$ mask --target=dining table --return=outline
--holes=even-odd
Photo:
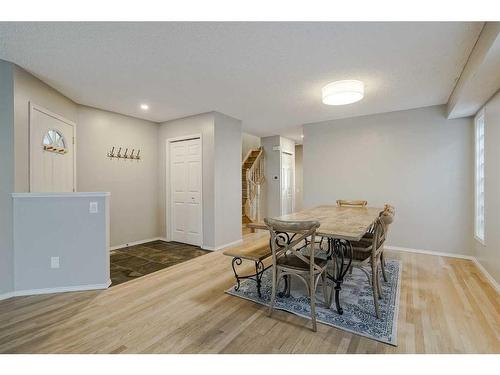
[[[343,314],[343,310],[340,303],[340,294],[344,278],[351,265],[352,259],[352,242],[360,241],[363,236],[368,232],[378,217],[383,209],[375,207],[351,207],[332,205],[321,205],[313,208],[301,210],[296,212],[276,217],[274,219],[289,221],[311,220],[318,221],[320,225],[315,235],[327,240],[327,249],[325,249],[328,258],[332,264],[332,272],[326,276],[334,282],[336,310],[339,314]],[[246,224],[253,232],[256,229],[268,229],[265,223],[260,222]],[[290,240],[291,237],[286,236]]]

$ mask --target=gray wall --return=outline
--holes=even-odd
[[[261,145],[261,141],[260,137],[255,136],[251,134],[246,133],[242,133],[242,151],[241,153],[242,157],[242,161],[247,154],[250,150],[259,148]]]
[[[500,91],[488,102],[484,108],[485,122],[485,243],[484,245],[477,241],[474,241],[476,256],[478,260],[498,284],[500,281],[500,253],[499,249],[500,239],[499,222],[500,224],[500,135]]]
[[[202,206],[203,224],[204,246],[215,247],[215,231],[214,214],[215,210],[214,157],[214,116],[212,112],[170,121],[161,124],[159,130],[158,143],[159,171],[158,175],[159,181],[159,216],[158,220],[160,227],[160,236],[166,237],[166,172],[167,168],[166,161],[166,143],[167,139],[198,134],[202,134],[202,151],[203,157],[202,168],[203,202]]]
[[[295,211],[300,211],[303,207],[303,149],[303,145],[296,145],[295,148]]]
[[[14,75],[15,139],[15,192],[29,192],[29,103],[36,104],[73,122],[77,122],[77,105],[54,89],[17,66],[14,67]],[[79,157],[77,148],[77,159]]]
[[[15,292],[37,290],[49,288],[62,288],[83,287],[106,288],[109,283],[109,237],[108,233],[109,223],[107,196],[78,196],[73,193],[63,194],[56,193],[55,196],[34,197],[30,194],[14,198],[15,282]],[[89,202],[98,202],[98,213],[89,213]],[[51,268],[51,257],[59,257],[60,267],[56,269]]]
[[[264,152],[265,164],[265,181],[263,190],[264,194],[263,200],[264,204],[263,217],[272,217],[281,216],[281,155],[283,150],[295,156],[295,142],[287,138],[279,136],[261,137],[261,141]],[[280,147],[280,150],[273,150],[273,147]],[[278,175],[278,179],[273,178]]]
[[[159,213],[158,146],[158,124],[110,112],[89,107],[79,106],[77,124],[77,185],[78,191],[102,191],[111,192],[110,202],[111,224],[111,247],[137,241],[158,237],[160,232],[158,222]],[[113,147],[123,147],[122,154],[128,147],[130,155],[131,149],[141,149],[141,160],[134,160],[107,158],[107,152]]]
[[[242,238],[242,224],[241,220],[242,216],[241,207],[242,196],[241,175],[241,161],[240,156],[242,152],[241,147],[242,132],[241,131],[241,121],[217,112],[214,113],[215,125],[215,239],[215,247],[219,248],[239,240]]]
[[[13,209],[11,195],[14,189],[14,100],[13,65],[0,59],[0,295],[13,291],[14,273],[13,266],[14,262],[13,257],[14,252],[13,245]]]
[[[37,104],[76,123],[77,191],[107,191],[112,193],[111,202],[111,246],[152,238],[159,236],[158,218],[159,214],[158,201],[158,150],[157,146],[158,124],[102,110],[78,105],[54,89],[17,66],[14,66],[14,108],[15,130],[15,192],[29,192],[29,103]],[[141,162],[111,159],[104,156],[113,145],[137,148],[141,148]]]
[[[265,182],[263,186],[263,208],[262,213],[263,217],[273,217],[280,216],[281,210],[280,188],[281,162],[280,151],[273,150],[273,147],[280,147],[280,136],[261,137],[261,141],[264,152],[264,158],[265,164],[264,168],[265,174]],[[273,178],[278,175],[278,180]]]
[[[418,249],[461,254],[472,254],[473,171],[473,133],[470,118],[451,120],[445,119],[445,106],[434,106],[425,108],[304,125],[303,163],[304,177],[304,207],[310,207],[320,204],[334,204],[336,199],[367,199],[370,206],[381,206],[387,201],[396,207],[396,219],[390,230],[389,245]]]
[[[228,116],[215,112],[211,112],[165,122],[161,124],[158,137],[159,159],[159,193],[160,215],[159,219],[161,236],[167,237],[166,218],[168,214],[166,210],[166,173],[167,169],[166,160],[166,139],[202,134],[203,170],[202,174],[203,196],[203,247],[209,249],[217,249],[231,242],[241,239],[241,164],[240,160],[241,150],[241,122]],[[225,231],[215,229],[226,226]]]

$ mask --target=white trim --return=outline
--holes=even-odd
[[[110,279],[107,283],[99,284],[92,284],[73,286],[64,287],[46,288],[26,290],[21,290],[7,293],[0,295],[0,300],[20,296],[47,294],[69,292],[82,291],[102,289],[106,289],[112,284]]]
[[[73,192],[77,191],[77,174],[76,151],[77,153],[76,144],[76,123],[72,121],[67,119],[62,116],[52,112],[45,108],[35,104],[30,101],[29,104],[29,114],[28,118],[29,132],[28,146],[29,160],[28,168],[29,176],[29,191],[31,191],[33,185],[32,180],[31,166],[33,165],[33,156],[31,150],[31,144],[33,137],[33,128],[31,122],[32,117],[32,112],[36,110],[71,126],[72,126],[72,137],[71,141],[73,145]]]
[[[472,260],[475,258],[474,257],[470,255],[450,253],[444,252],[438,252],[430,250],[418,249],[409,248],[396,246],[388,246],[390,245],[383,247],[387,250],[399,251],[404,252],[418,253],[422,254],[438,256],[442,256],[455,258]]]
[[[146,239],[130,242],[123,244],[112,246],[108,249],[110,249],[110,251],[122,248],[138,245],[145,243],[154,241],[161,240],[165,241],[165,238],[161,237],[156,237],[152,238]]]
[[[168,242],[172,241],[172,231],[171,227],[172,223],[171,216],[171,209],[172,198],[170,188],[171,184],[170,173],[170,144],[174,142],[185,141],[193,139],[200,139],[200,155],[201,159],[200,178],[201,185],[200,198],[201,222],[201,242],[198,246],[203,248],[204,238],[203,215],[203,173],[204,164],[203,153],[203,140],[202,133],[197,133],[188,135],[165,139],[166,154],[165,152],[165,221],[166,229],[165,227],[166,235],[165,240]]]
[[[0,294],[0,301],[3,300],[13,297],[15,297],[15,292],[8,292],[6,293]]]
[[[82,198],[83,197],[105,197],[110,196],[110,192],[58,192],[56,193],[13,193],[11,194],[13,198],[59,198],[78,197]]]
[[[477,267],[483,274],[493,287],[496,291],[498,294],[500,291],[500,286],[499,284],[493,277],[484,267],[476,257],[475,256],[472,260]]]
[[[474,239],[481,243],[483,245],[485,245],[485,239],[486,235],[485,226],[485,197],[486,193],[485,188],[486,154],[486,128],[484,111],[484,107],[480,110],[479,110],[474,118]],[[482,184],[483,194],[482,201],[479,197],[478,192],[478,187],[480,186],[479,179],[479,167],[478,162],[481,155],[483,159],[483,167],[482,171],[483,175]],[[478,146],[479,139],[478,138],[478,131],[480,123],[483,131],[483,150],[482,154],[479,153]],[[483,212],[482,217],[478,214],[482,205]],[[479,225],[479,219],[482,219],[483,223],[482,228]],[[480,229],[482,232],[483,237],[479,236]]]
[[[498,294],[499,291],[499,284],[494,278],[484,267],[475,256],[470,255],[447,253],[443,252],[439,252],[427,250],[416,249],[394,246],[385,246],[385,249],[388,250],[406,252],[424,254],[428,255],[449,257],[462,259],[471,260],[483,274],[493,287]]]
[[[213,251],[216,251],[221,250],[228,247],[238,245],[244,242],[242,241],[244,240],[240,239],[239,240],[228,243],[221,246],[214,247],[206,246],[202,246],[202,249]]]

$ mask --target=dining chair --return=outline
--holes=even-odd
[[[316,257],[317,249],[314,245],[315,241],[316,230],[321,224],[317,221],[285,221],[267,218],[263,220],[270,232],[271,239],[272,261],[272,293],[269,308],[269,317],[272,314],[275,302],[278,285],[282,277],[288,277],[290,280],[292,276],[299,278],[306,286],[310,300],[310,305],[312,325],[312,330],[317,331],[316,318],[316,290],[320,279],[322,280],[323,292],[326,305],[329,305],[328,294],[326,288],[326,274],[327,260]],[[292,234],[287,244],[283,242],[283,233]],[[302,241],[309,237],[312,239],[307,247],[301,246]]]
[[[360,269],[365,273],[372,288],[376,317],[380,318],[378,299],[382,297],[378,276],[380,259],[383,249],[383,245],[385,238],[385,229],[386,227],[380,215],[376,220],[373,227],[374,228],[373,235],[370,241],[365,240],[355,241],[351,241],[352,251],[352,266]],[[371,274],[366,270],[365,266],[370,266],[371,270]]]
[[[390,224],[394,221],[395,209],[391,204],[384,204],[384,210],[380,212],[379,216],[382,220],[383,225],[385,226],[384,231],[384,237],[380,240],[382,240],[382,248],[380,256],[380,260],[382,275],[385,282],[387,282],[387,278],[385,268],[384,250],[384,246]],[[363,236],[362,241],[372,242],[371,241],[374,235],[373,230],[373,225],[368,232]]]
[[[366,207],[368,203],[366,200],[337,200],[336,202],[338,207],[360,207],[358,208]]]

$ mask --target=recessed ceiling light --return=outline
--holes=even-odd
[[[142,110],[147,110],[149,109],[149,105],[147,104],[141,104],[140,107]]]
[[[343,105],[352,103],[356,102],[360,100],[364,97],[364,86],[363,82],[356,80],[343,80],[339,81],[333,82],[323,87],[322,92],[322,100],[324,104],[331,105]]]

